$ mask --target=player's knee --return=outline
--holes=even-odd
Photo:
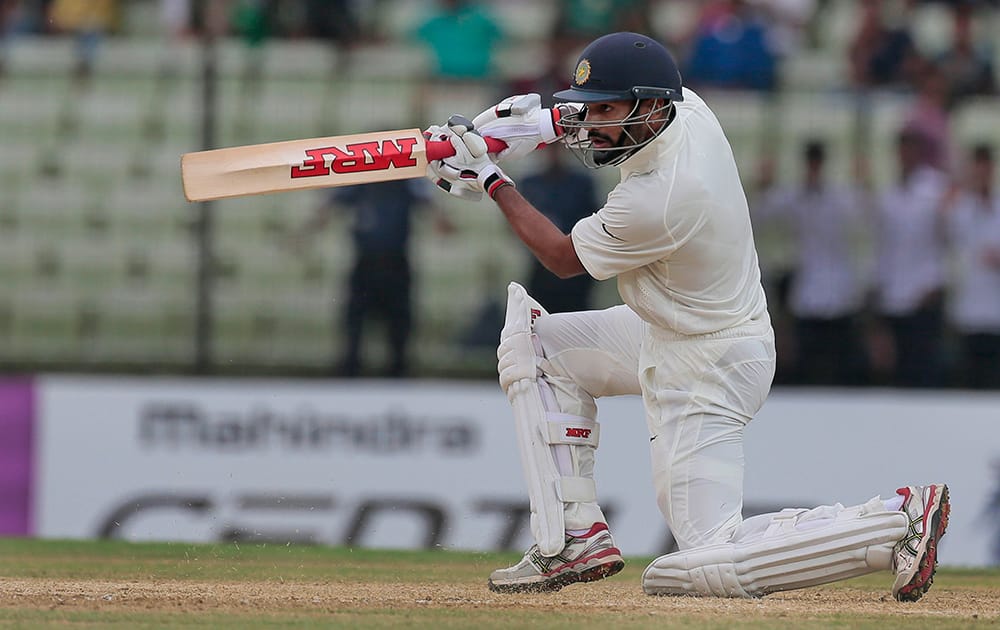
[[[568,318],[562,314],[549,314],[537,318],[534,323],[533,329],[538,339],[540,345],[547,351],[556,351],[563,345],[564,332]]]
[[[740,488],[734,488],[732,492],[722,493],[718,487],[704,488],[691,487],[689,480],[679,484],[672,483],[669,475],[654,474],[657,504],[666,521],[679,548],[686,549],[730,542],[742,521],[742,502]],[[684,471],[674,471],[679,475],[683,475]]]
[[[688,549],[711,545],[728,543],[732,540],[739,524],[739,516],[731,516],[727,519],[718,521],[708,526],[699,526],[691,522],[677,523],[670,529],[679,549]]]

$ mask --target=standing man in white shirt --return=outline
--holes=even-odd
[[[787,223],[796,252],[796,260],[792,271],[787,307],[794,320],[795,355],[793,381],[800,384],[829,384],[848,385],[861,384],[867,381],[865,354],[859,329],[864,293],[860,278],[858,242],[866,216],[867,195],[861,189],[835,185],[828,181],[826,175],[827,152],[825,142],[810,138],[802,147],[802,179],[797,185],[774,186],[762,181],[762,193],[752,210],[755,222],[765,223],[781,221]]]
[[[930,585],[949,508],[947,488],[940,484],[904,487],[886,502],[877,497],[860,506],[787,510],[743,520],[743,430],[768,395],[775,364],[774,340],[761,283],[747,205],[731,148],[714,114],[696,93],[683,88],[674,59],[660,43],[641,34],[622,32],[597,38],[581,54],[569,89],[554,94],[564,104],[552,110],[539,109],[539,95],[512,96],[471,121],[453,116],[447,127],[431,126],[428,136],[451,141],[457,155],[431,165],[434,182],[451,193],[471,200],[485,193],[494,200],[516,234],[545,266],[563,278],[587,272],[598,280],[616,276],[624,304],[604,310],[549,314],[517,284],[509,285],[506,319],[498,349],[500,382],[511,404],[531,508],[531,529],[536,542],[516,565],[492,572],[487,584],[498,592],[551,591],[571,583],[598,580],[620,571],[624,564],[597,500],[594,466],[600,432],[595,397],[631,394],[644,397],[657,503],[681,550],[656,559],[643,573],[646,593],[751,597],[892,568],[897,572],[892,592],[900,600],[917,600]],[[494,160],[517,159],[543,144],[561,140],[590,167],[620,166],[621,179],[603,207],[564,234],[525,200]],[[491,157],[480,133],[506,140],[509,148]]]
[[[962,186],[954,188],[943,207],[946,217],[951,248],[956,254],[956,277],[950,286],[949,323],[958,336],[960,354],[958,381],[959,386],[974,388],[1000,388],[1000,196],[994,189],[995,162],[992,146],[980,143],[969,151],[967,180]]]
[[[890,333],[894,357],[891,384],[906,387],[931,387],[943,385],[942,341],[944,330],[944,301],[946,240],[939,209],[949,184],[947,174],[928,164],[929,139],[918,130],[904,128],[897,137],[899,178],[896,184],[882,193],[877,204],[878,235],[876,309]]]

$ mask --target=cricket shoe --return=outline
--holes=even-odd
[[[557,591],[570,584],[581,582],[591,582],[611,576],[621,571],[624,565],[620,550],[616,547],[606,523],[595,523],[584,535],[576,536],[566,533],[564,549],[554,557],[543,556],[536,545],[532,545],[520,562],[511,567],[494,571],[490,576],[488,584],[491,591],[505,593]]]
[[[893,596],[900,601],[918,601],[931,587],[937,563],[937,546],[947,527],[950,509],[948,487],[942,483],[923,486],[909,486],[896,490],[904,499],[901,509],[907,516],[909,521],[907,533],[895,547],[893,559],[896,577],[892,590]]]

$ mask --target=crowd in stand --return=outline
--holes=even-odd
[[[808,384],[879,384],[916,387],[957,386],[975,388],[1000,388],[1000,194],[997,190],[994,151],[990,144],[978,143],[967,149],[956,168],[948,172],[933,164],[932,140],[914,129],[902,128],[896,136],[897,180],[880,190],[862,181],[852,185],[837,185],[824,176],[826,146],[821,140],[808,141],[802,151],[802,179],[794,185],[775,186],[764,173],[750,207],[758,226],[774,220],[787,221],[789,237],[798,248],[795,263],[772,282],[772,310],[783,336],[781,381]],[[867,258],[858,244],[870,236],[874,250]]]
[[[761,155],[760,176],[745,180],[755,225],[782,223],[798,255],[789,269],[765,270],[779,342],[778,383],[1000,388],[1000,193],[996,188],[995,150],[988,133],[969,146],[957,146],[951,130],[954,113],[975,97],[997,97],[994,42],[987,25],[996,24],[997,0],[935,0],[950,16],[951,34],[944,49],[926,51],[919,42],[910,18],[930,0],[856,0],[854,28],[846,48],[846,73],[837,89],[856,94],[860,129],[867,115],[865,104],[883,91],[908,100],[909,106],[894,130],[894,182],[874,186],[866,162],[871,134],[856,134],[851,156],[837,156],[857,164],[854,182],[836,182],[828,172],[834,138],[803,138],[798,182],[779,182],[773,173],[777,155]],[[565,61],[596,36],[614,30],[642,31],[660,37],[677,53],[686,85],[696,89],[775,92],[796,87],[783,83],[783,62],[817,41],[834,0],[703,0],[685,31],[657,34],[653,12],[664,0],[552,0],[558,6],[548,46],[549,57],[506,84],[510,93],[537,91],[545,98],[565,84]],[[193,33],[213,18],[204,8],[216,6],[226,29],[256,46],[269,37],[310,37],[327,39],[343,50],[382,36],[372,18],[392,9],[388,0],[229,0],[201,3],[186,0],[160,0],[164,28],[178,36]],[[507,36],[487,1],[439,0],[408,31],[413,41],[426,47],[435,63],[432,78],[451,80],[496,79],[495,53]],[[86,73],[98,35],[113,28],[116,0],[0,0],[0,33],[73,31],[80,35],[80,73]],[[869,256],[859,255],[859,243],[871,242]],[[0,40],[0,73],[2,68],[4,38]]]
[[[989,38],[975,39],[975,16],[996,10],[985,3],[949,2],[953,27],[949,47],[934,52],[919,49],[905,19],[916,3],[901,4],[902,12],[889,19],[887,4],[873,0],[860,3],[860,15],[849,52],[850,85],[863,103],[879,92],[890,91],[909,99],[910,106],[894,130],[895,180],[881,187],[873,186],[865,158],[870,148],[860,141],[855,148],[856,180],[846,185],[832,182],[824,174],[828,139],[809,139],[802,148],[802,180],[792,185],[777,186],[766,167],[753,191],[752,210],[757,225],[784,220],[799,254],[791,267],[773,275],[772,295],[784,349],[778,381],[809,384],[879,384],[912,387],[1000,388],[1000,195],[996,188],[995,151],[987,131],[969,146],[957,146],[951,130],[953,116],[969,98],[996,96],[996,83]],[[859,245],[868,235],[873,247],[866,259]]]

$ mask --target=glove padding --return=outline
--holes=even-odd
[[[473,192],[477,201],[485,191],[492,199],[498,189],[506,185],[513,185],[513,181],[489,158],[487,142],[474,128],[473,123],[463,116],[455,115],[448,119],[448,126],[444,128],[435,126],[428,129],[432,137],[449,141],[455,149],[455,155],[429,164],[429,170],[436,179],[435,184],[457,196],[467,199],[473,199]]]
[[[583,106],[576,103],[563,103],[553,109],[542,109],[540,97],[536,92],[508,97],[495,106],[484,111],[473,119],[474,128],[483,136],[498,138],[507,143],[507,148],[496,154],[496,161],[524,157],[543,144],[550,144],[563,138],[564,132],[558,123],[562,116],[579,112]]]
[[[464,200],[477,202],[481,200],[483,195],[482,189],[476,180],[465,180],[455,176],[455,169],[445,166],[442,161],[429,161],[428,166],[427,178],[438,187],[452,195]],[[431,125],[424,132],[425,139],[439,141],[450,141],[454,133],[446,127]]]

